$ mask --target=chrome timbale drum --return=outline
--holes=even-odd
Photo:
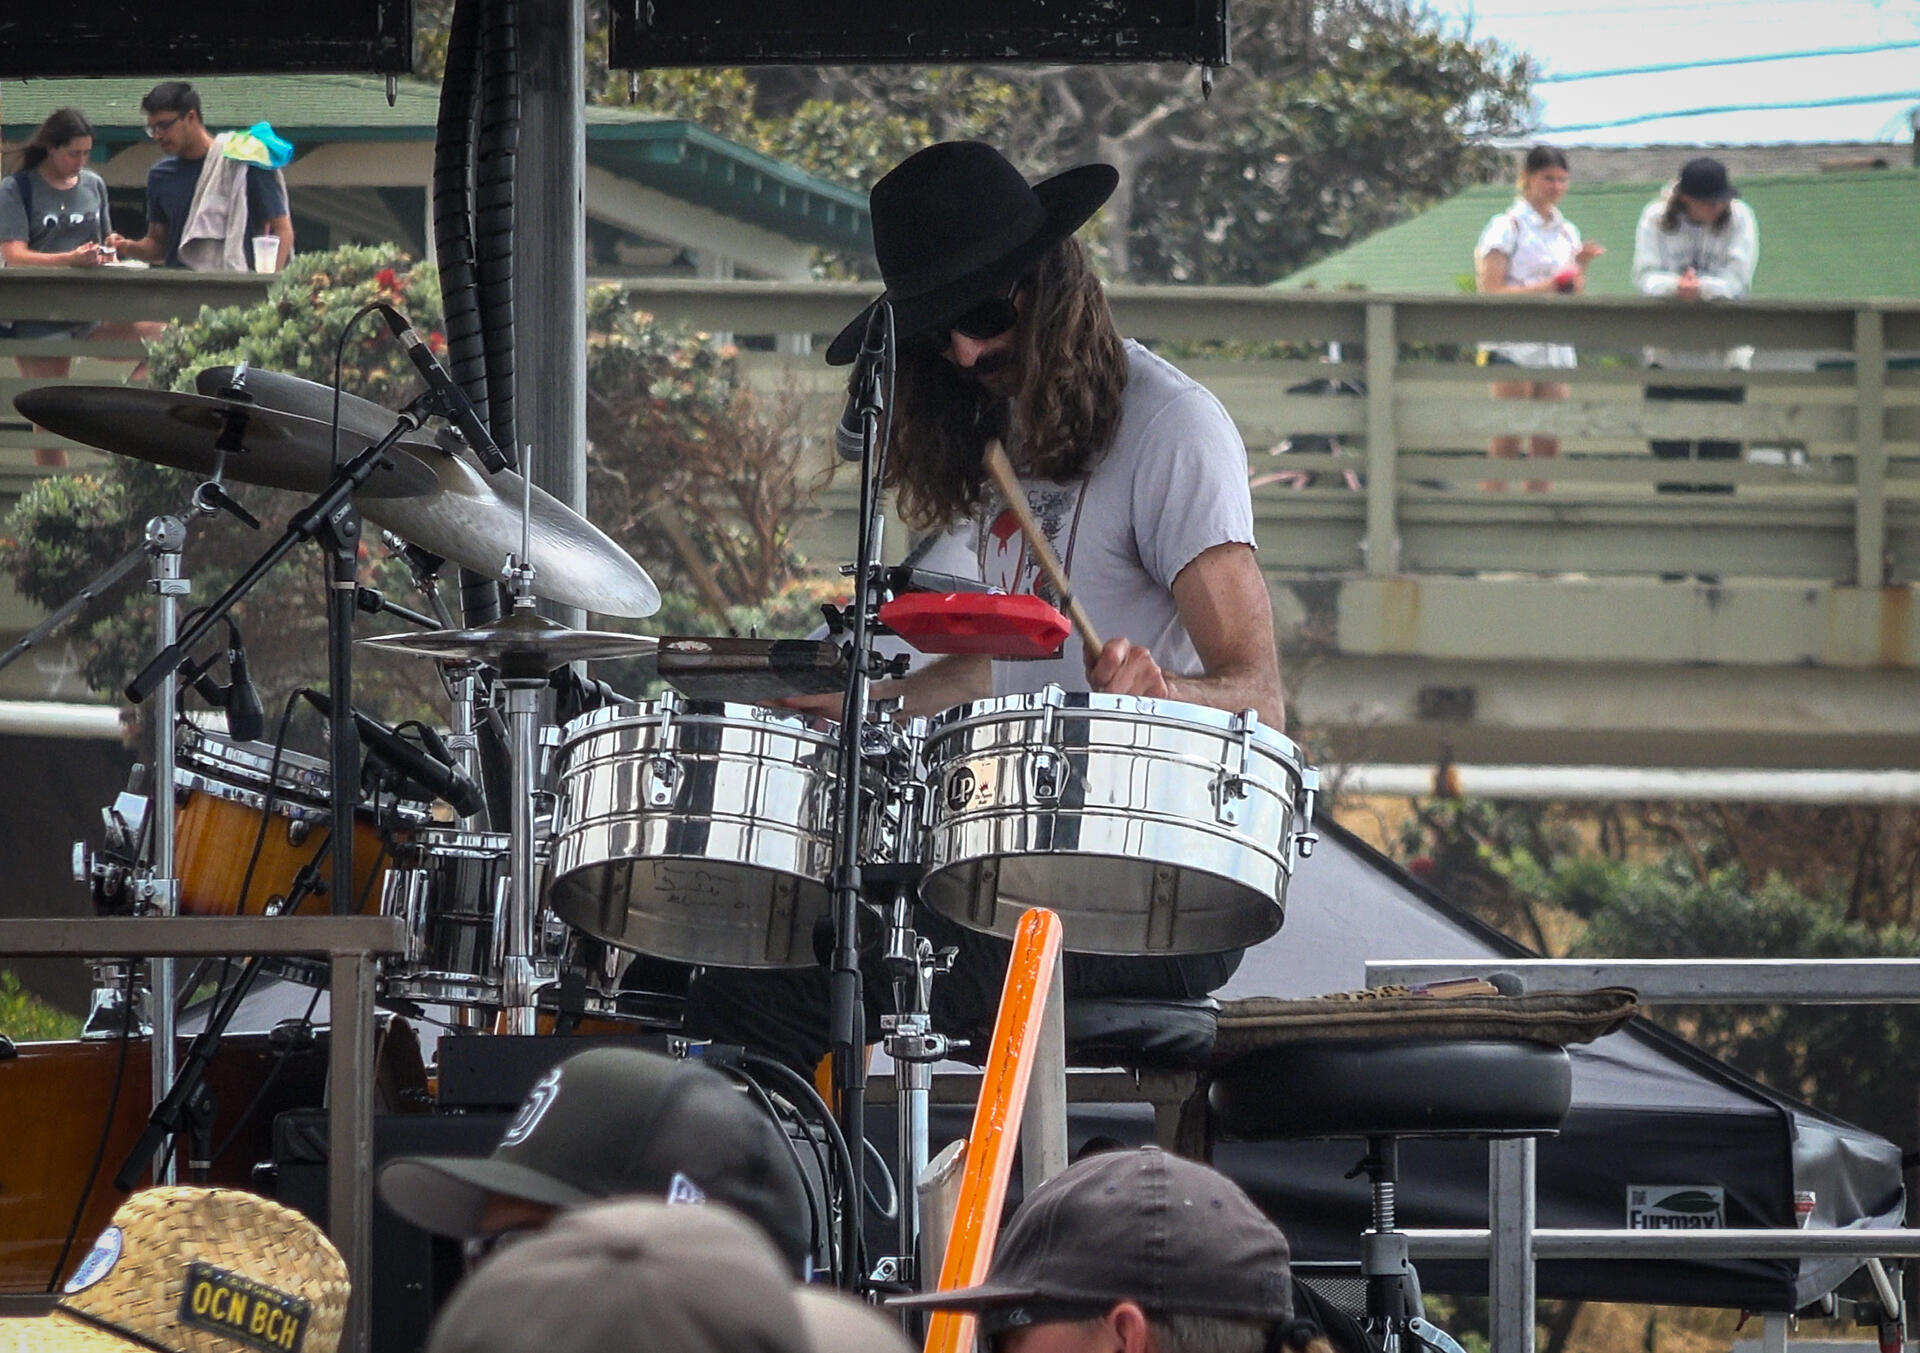
[[[922,751],[927,800],[922,899],[942,915],[977,930],[1010,936],[1027,906],[1048,907],[1062,916],[1066,948],[1079,952],[1130,955],[1200,953],[1250,945],[1271,936],[1281,924],[1297,834],[1310,826],[1312,777],[1293,742],[1249,717],[1164,699],[1062,692],[1050,686],[1044,692],[962,704],[932,719]]]
[[[728,702],[689,701],[669,696],[655,703],[598,709],[567,725],[561,744],[548,904],[564,922],[604,941],[665,959],[733,967],[796,967],[813,965],[813,925],[831,910],[827,880],[834,866],[838,749],[833,725],[783,710]]]
[[[408,946],[400,958],[384,965],[381,992],[388,997],[463,1006],[499,1005],[499,922],[509,875],[509,835],[436,827],[418,830],[387,876],[382,898],[382,913],[404,921]]]

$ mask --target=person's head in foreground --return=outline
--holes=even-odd
[[[278,1203],[239,1190],[173,1186],[145,1190],[128,1197],[68,1279],[50,1315],[0,1320],[0,1348],[10,1353],[336,1353],[351,1290],[345,1263],[325,1234],[306,1217]]]
[[[976,1315],[984,1347],[1002,1353],[1328,1353],[1317,1326],[1294,1318],[1288,1244],[1280,1231],[1233,1182],[1208,1166],[1147,1147],[1088,1156],[1045,1183],[1020,1205],[1000,1239],[986,1281],[978,1286],[894,1300],[895,1306],[966,1311]]]
[[[722,1074],[697,1062],[675,1060],[632,1048],[606,1047],[581,1052],[559,1064],[530,1092],[490,1157],[397,1157],[386,1164],[378,1177],[379,1196],[401,1217],[431,1232],[467,1240],[472,1260],[546,1225],[562,1210],[614,1197],[647,1196],[685,1203],[718,1202],[733,1207],[765,1230],[786,1258],[790,1273],[804,1273],[810,1261],[811,1237],[806,1190],[781,1129]]]
[[[461,1287],[435,1323],[426,1353],[611,1353],[628,1348],[653,1353],[906,1353],[905,1341],[882,1317],[837,1294],[798,1288],[765,1234],[724,1207],[686,1207],[649,1199],[628,1199],[572,1210],[479,1269]]]

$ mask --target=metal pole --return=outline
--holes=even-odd
[[[1531,1353],[1535,1346],[1535,1315],[1536,1277],[1533,1259],[1533,1241],[1536,1217],[1536,1139],[1529,1137],[1490,1142],[1489,1217],[1493,1243],[1489,1261],[1490,1343],[1504,1353]]]
[[[373,1148],[372,1123],[376,1071],[373,1050],[376,963],[365,951],[331,955],[329,1089],[329,1232],[348,1264],[352,1295],[342,1342],[344,1353],[371,1353],[371,1253]]]
[[[149,905],[158,915],[171,916],[177,913],[178,900],[174,866],[175,839],[174,808],[174,719],[178,685],[177,671],[170,671],[159,686],[152,710],[154,746],[151,806],[153,852],[147,884]],[[186,528],[180,518],[161,515],[146,525],[147,548],[152,557],[150,586],[156,597],[156,651],[164,652],[176,642],[179,598],[190,593],[191,581],[180,575]],[[176,1073],[175,960],[157,957],[149,960],[152,1107],[158,1107],[168,1094]],[[175,1182],[175,1154],[170,1145],[155,1156],[153,1175],[156,1184]]]
[[[1021,1152],[1024,1187],[1029,1193],[1049,1178],[1067,1168],[1068,1158],[1067,1106],[1063,959],[1056,956],[1052,984],[1044,1009],[1021,1125]]]
[[[515,219],[516,332],[515,403],[522,440],[536,448],[536,466],[527,468],[532,481],[578,512],[585,509],[586,130],[584,84],[584,0],[519,4],[517,9],[521,117]],[[542,609],[561,623],[584,627],[584,611],[545,603]]]
[[[505,688],[512,766],[509,874],[501,995],[505,1034],[536,1034],[535,975],[532,957],[534,898],[533,797],[538,766],[539,701],[547,682],[511,677],[499,683]]]

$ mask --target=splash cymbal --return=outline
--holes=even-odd
[[[20,413],[47,430],[110,452],[203,475],[220,472],[230,480],[316,495],[327,486],[335,469],[330,423],[240,400],[131,386],[66,384],[26,390],[13,400]],[[428,442],[396,444],[356,497],[391,501],[435,491],[435,477],[419,457],[435,450]],[[384,435],[385,428],[371,435],[342,425],[339,456],[344,462]]]

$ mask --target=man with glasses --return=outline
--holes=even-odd
[[[147,133],[164,155],[149,169],[146,188],[148,233],[138,240],[110,234],[107,243],[118,249],[120,256],[173,267],[184,267],[179,250],[198,202],[198,191],[216,142],[202,121],[200,96],[187,81],[167,81],[154,86],[141,102]],[[244,165],[246,210],[243,257],[247,268],[255,268],[254,239],[268,234],[279,240],[273,271],[284,268],[294,252],[294,237],[284,185],[279,172],[262,165]]]
[[[1105,646],[1089,653],[1072,639],[1051,659],[1006,661],[947,655],[875,688],[875,699],[900,697],[908,714],[933,714],[964,702],[1036,691],[1045,686],[1172,699],[1234,711],[1254,709],[1265,724],[1284,728],[1284,701],[1268,590],[1256,560],[1246,449],[1230,417],[1211,393],[1158,356],[1119,335],[1085,248],[1073,236],[1114,190],[1119,176],[1110,165],[1086,164],[1030,184],[997,150],[978,142],[947,142],[915,152],[871,190],[871,224],[898,348],[885,479],[904,518],[918,530],[947,532],[921,564],[1059,603],[983,467],[987,442],[1002,441],[1027,499]],[[759,1046],[795,1065],[811,1066],[827,1049],[825,972],[764,973],[709,969],[692,982],[687,1009],[690,1032]],[[934,985],[932,1016],[942,1032],[977,1038],[993,1025],[1008,945],[922,910],[914,923],[937,946],[959,949],[955,968]],[[1221,986],[1238,965],[1239,951],[1171,957],[1067,957],[1066,993],[1071,996],[1198,997]],[[867,336],[872,305],[833,339],[827,362],[851,364]],[[785,702],[836,719],[838,695]],[[870,1005],[885,984],[868,983]]]

